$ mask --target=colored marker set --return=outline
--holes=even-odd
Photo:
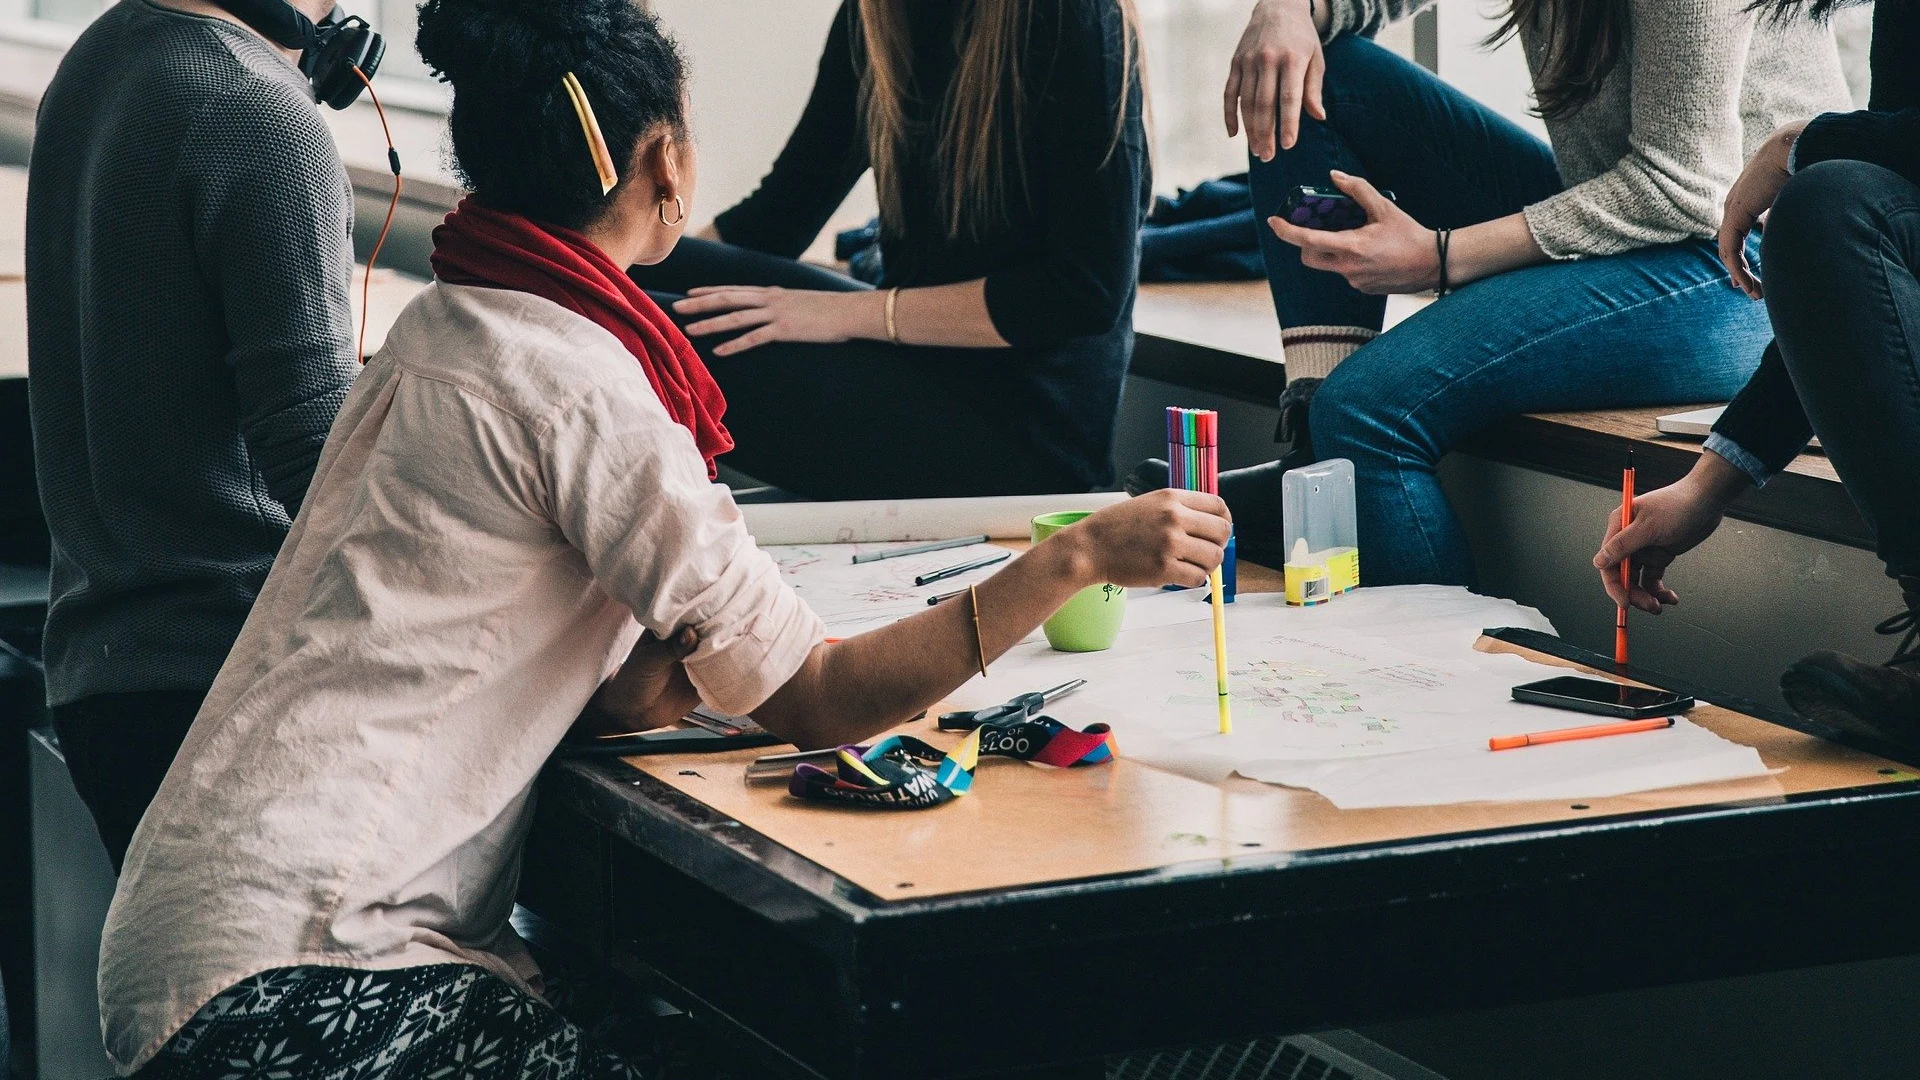
[[[1196,410],[1168,407],[1166,411],[1172,487],[1218,495],[1218,413],[1211,410]],[[1228,598],[1222,565],[1211,572],[1208,585],[1214,636],[1219,734],[1231,734],[1232,728],[1225,629],[1225,604]],[[1229,565],[1233,559],[1234,547],[1230,536],[1226,551],[1226,560]]]
[[[1218,415],[1216,411],[1168,407],[1166,411],[1168,434],[1168,460],[1170,464],[1170,488],[1218,493]],[[1237,590],[1237,546],[1234,538],[1230,536],[1221,570],[1223,603],[1234,604]]]

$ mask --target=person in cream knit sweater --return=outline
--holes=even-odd
[[[1551,146],[1369,38],[1385,24],[1425,6],[1415,0],[1260,0],[1234,60],[1225,99],[1228,133],[1245,126],[1266,264],[1283,333],[1288,380],[1281,425],[1294,444],[1285,460],[1222,477],[1244,552],[1257,559],[1279,545],[1279,477],[1283,467],[1339,456],[1355,462],[1369,583],[1475,583],[1472,554],[1434,474],[1440,457],[1464,438],[1516,413],[1727,400],[1745,383],[1771,335],[1765,310],[1731,286],[1714,248],[1721,206],[1745,159],[1780,123],[1849,104],[1831,31],[1806,17],[1772,18],[1748,11],[1748,0],[1511,0],[1505,30],[1521,41]],[[1339,188],[1366,212],[1366,224],[1344,232],[1303,227],[1284,219],[1289,194],[1299,186]],[[1386,294],[1433,290],[1443,298],[1382,335]]]

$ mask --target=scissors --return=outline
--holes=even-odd
[[[1086,685],[1086,679],[1076,679],[1046,690],[1022,694],[1002,704],[980,709],[942,714],[937,721],[941,730],[969,731],[984,725],[1025,719],[1034,715],[1049,703]]]

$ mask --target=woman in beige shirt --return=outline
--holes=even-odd
[[[332,429],[307,499],[236,645],[133,842],[103,939],[100,983],[107,1047],[121,1069],[149,1077],[427,1075],[456,1064],[503,1076],[628,1076],[630,1065],[597,1048],[530,994],[533,967],[507,924],[535,774],[583,709],[632,727],[670,722],[700,699],[808,747],[860,741],[931,706],[1090,582],[1198,584],[1220,560],[1229,525],[1218,499],[1169,491],[1114,507],[1060,533],[979,585],[975,605],[947,602],[896,625],[836,644],[750,539],[726,490],[710,482],[711,459],[728,445],[719,396],[687,343],[623,272],[671,251],[696,179],[679,56],[652,16],[630,0],[430,0],[421,8],[420,52],[453,84],[452,145],[472,195],[436,233],[436,280],[411,304],[357,382]]]

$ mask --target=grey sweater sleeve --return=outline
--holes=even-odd
[[[1430,4],[1434,0],[1312,0],[1316,4],[1325,4],[1329,12],[1329,25],[1324,37],[1329,41],[1345,33],[1370,38],[1377,34],[1383,26],[1409,16]]]
[[[1740,104],[1756,16],[1748,10],[1750,0],[1631,0],[1632,46],[1628,56],[1629,70],[1612,76],[1630,80],[1630,131],[1628,152],[1610,169],[1524,210],[1527,225],[1540,248],[1554,260],[1598,256],[1716,234],[1723,199],[1743,167],[1743,128]]]
[[[256,470],[290,517],[297,514],[332,422],[358,370],[349,297],[352,270],[350,190],[329,131],[311,102],[299,100],[288,86],[249,75],[204,106],[185,138],[176,180],[186,207],[198,270],[219,297],[242,434]]]

